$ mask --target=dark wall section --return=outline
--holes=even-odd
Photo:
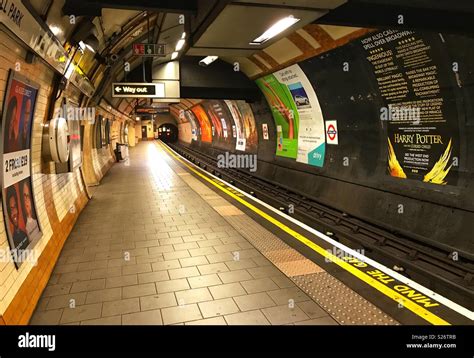
[[[218,99],[244,99],[250,101],[258,99],[261,95],[255,84],[251,81],[241,72],[234,70],[232,65],[221,60],[217,60],[207,67],[200,66],[199,62],[203,57],[186,56],[180,62],[181,96],[183,98]]]
[[[320,102],[324,120],[338,120],[339,145],[326,145],[326,156],[323,168],[314,167],[275,155],[276,147],[276,130],[270,108],[264,98],[251,104],[258,128],[258,175],[312,197],[321,202],[354,216],[438,246],[473,254],[474,202],[474,52],[465,50],[474,47],[474,40],[466,37],[431,34],[415,34],[428,46],[432,64],[437,65],[442,96],[445,100],[443,113],[452,125],[447,129],[454,138],[453,154],[459,158],[458,166],[451,169],[447,186],[423,182],[420,178],[404,179],[391,176],[387,171],[388,155],[387,138],[390,124],[380,120],[380,108],[387,105],[387,101],[381,93],[372,65],[367,59],[368,54],[359,40],[299,64],[311,82]],[[269,140],[263,140],[262,123],[268,124]],[[200,148],[208,153],[217,155],[216,149]],[[344,62],[349,63],[349,71],[343,71]],[[457,72],[453,72],[453,63],[457,63]],[[432,156],[438,158],[438,152]]]

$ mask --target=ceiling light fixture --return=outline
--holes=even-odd
[[[56,36],[57,36],[63,33],[62,29],[59,26],[55,25],[50,25],[49,27],[52,33]]]
[[[186,35],[186,32],[183,32],[182,35],[181,39],[185,39]]]
[[[177,43],[176,45],[176,49],[174,50],[179,51],[183,48],[183,47],[185,43],[185,40],[184,39],[180,39]]]
[[[301,20],[295,17],[291,15],[278,21],[268,29],[260,36],[248,44],[253,45],[260,45],[264,43],[279,34],[287,29],[299,21]]]
[[[218,56],[208,56],[203,59],[199,61],[199,65],[205,67],[209,65],[213,62],[218,59]]]
[[[178,54],[178,52],[176,51],[172,53],[171,58],[173,60],[177,58]]]

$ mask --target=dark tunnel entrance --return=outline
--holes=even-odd
[[[158,129],[158,138],[164,142],[167,143],[174,143],[177,141],[178,137],[178,129],[175,125],[167,123],[168,124],[162,124]]]

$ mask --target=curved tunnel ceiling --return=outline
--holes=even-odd
[[[395,5],[389,7],[386,0],[297,0],[289,2],[280,0],[251,0],[241,1],[219,0],[184,0],[162,1],[140,0],[23,0],[32,6],[67,50],[72,51],[73,45],[71,38],[84,21],[91,20],[97,29],[99,44],[96,54],[86,50],[80,51],[73,57],[80,71],[90,78],[96,89],[93,98],[84,101],[92,106],[104,99],[113,107],[130,116],[136,104],[145,104],[150,101],[111,98],[110,87],[113,82],[126,81],[132,72],[139,73],[143,67],[151,69],[152,65],[169,61],[179,39],[186,33],[186,44],[178,57],[218,55],[222,60],[232,64],[238,63],[242,72],[251,80],[340,46],[369,32],[374,26],[351,27],[342,26],[337,14],[347,14],[349,8],[354,15],[342,25],[371,25],[366,17],[358,23],[354,19],[358,14],[357,8],[364,9],[368,4],[389,13],[398,9]],[[253,36],[257,35],[276,19],[289,14],[298,16],[301,21],[263,45],[255,47],[247,45]],[[166,56],[150,60],[133,54],[131,45],[136,42],[166,43]],[[417,0],[412,3],[414,9],[424,9],[428,17],[435,18],[441,12],[451,9],[451,2],[439,1],[431,13],[425,1]],[[125,74],[124,63],[129,63],[130,72]],[[170,107],[183,107],[175,104]]]

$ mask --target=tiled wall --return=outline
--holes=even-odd
[[[32,130],[32,180],[37,212],[43,235],[33,249],[38,261],[36,266],[29,262],[24,262],[18,270],[11,260],[0,261],[0,324],[27,324],[39,298],[49,278],[60,251],[72,228],[79,214],[88,201],[85,183],[98,183],[114,161],[112,145],[98,150],[92,149],[92,124],[85,124],[83,170],[77,169],[72,173],[56,174],[54,163],[44,161],[41,154],[43,125],[48,119],[47,114],[53,92],[52,88],[53,70],[39,59],[32,64],[25,63],[26,51],[20,43],[8,34],[0,29],[0,108],[3,108],[3,101],[7,84],[9,70],[20,64],[19,74],[32,80],[40,85]],[[4,216],[0,204],[0,250],[10,250],[5,230]],[[112,142],[117,141],[119,137],[120,123],[128,118],[117,113],[111,127]],[[79,104],[80,91],[69,85],[63,95]],[[110,111],[106,108],[99,108],[98,113],[105,111],[110,119]],[[61,104],[59,99],[56,104]]]

